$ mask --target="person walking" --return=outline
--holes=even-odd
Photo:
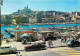
[[[22,38],[24,39],[22,41],[24,45],[26,42],[26,38]]]
[[[51,42],[50,44],[50,40],[48,40],[48,45],[50,49]]]
[[[65,36],[64,39],[66,43],[67,38]]]
[[[70,36],[69,39],[70,41]]]
[[[7,37],[6,43],[9,44],[9,41]]]
[[[44,45],[46,42],[45,41],[45,37],[43,37],[43,39]]]
[[[64,38],[62,36],[61,38],[61,42],[63,42]]]
[[[51,40],[48,40],[48,42],[49,48],[53,46],[53,44]]]
[[[53,47],[53,43],[50,39],[51,47]]]

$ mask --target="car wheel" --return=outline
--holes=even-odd
[[[48,47],[45,47],[45,51],[47,48]]]
[[[40,49],[42,50],[44,48],[41,47]]]
[[[11,51],[10,49],[9,53],[13,53],[12,49]]]
[[[68,47],[71,47],[71,45],[68,45]]]
[[[74,45],[70,45],[70,47],[74,47]]]
[[[79,46],[80,48],[80,43]]]
[[[78,48],[80,45],[77,45]]]
[[[27,49],[27,51],[30,51],[30,49]]]

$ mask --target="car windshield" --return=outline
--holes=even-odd
[[[1,49],[7,48],[11,48],[9,47],[1,47]]]
[[[68,40],[67,44],[71,44],[71,42],[75,39],[72,39]]]
[[[36,43],[31,43],[31,45],[39,45]]]
[[[71,40],[67,40],[70,41],[75,40],[73,39],[69,39]]]
[[[34,45],[34,43],[31,43],[31,45]]]
[[[34,45],[39,45],[36,43],[34,43]]]

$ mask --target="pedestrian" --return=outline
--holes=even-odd
[[[50,44],[50,40],[48,40],[48,45],[50,49],[51,42]]]
[[[50,39],[51,47],[53,47],[53,43]]]
[[[23,38],[23,44],[27,43],[26,42],[26,38]]]
[[[65,37],[63,37],[63,41],[65,44]]]
[[[9,43],[9,40],[7,38],[6,43]]]
[[[39,37],[38,40],[39,42],[41,39],[41,37]]]
[[[45,37],[43,37],[43,41],[45,44]]]
[[[69,39],[70,41],[70,36]]]
[[[61,41],[62,43],[64,38],[62,37],[61,37]]]
[[[73,38],[74,42],[76,40],[74,36]]]
[[[64,39],[66,43],[67,38],[65,36]]]
[[[49,48],[53,46],[53,44],[51,40],[48,40],[48,42]]]

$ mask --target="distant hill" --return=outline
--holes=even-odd
[[[14,12],[10,15],[21,15],[22,14],[31,16],[36,14],[37,12],[46,13],[54,13],[54,12],[58,15],[59,14],[65,14],[69,12],[65,12],[55,11],[54,10],[52,11],[53,10],[47,11],[34,11],[28,8],[28,5],[23,8],[25,9],[20,10],[20,9],[16,12]]]

